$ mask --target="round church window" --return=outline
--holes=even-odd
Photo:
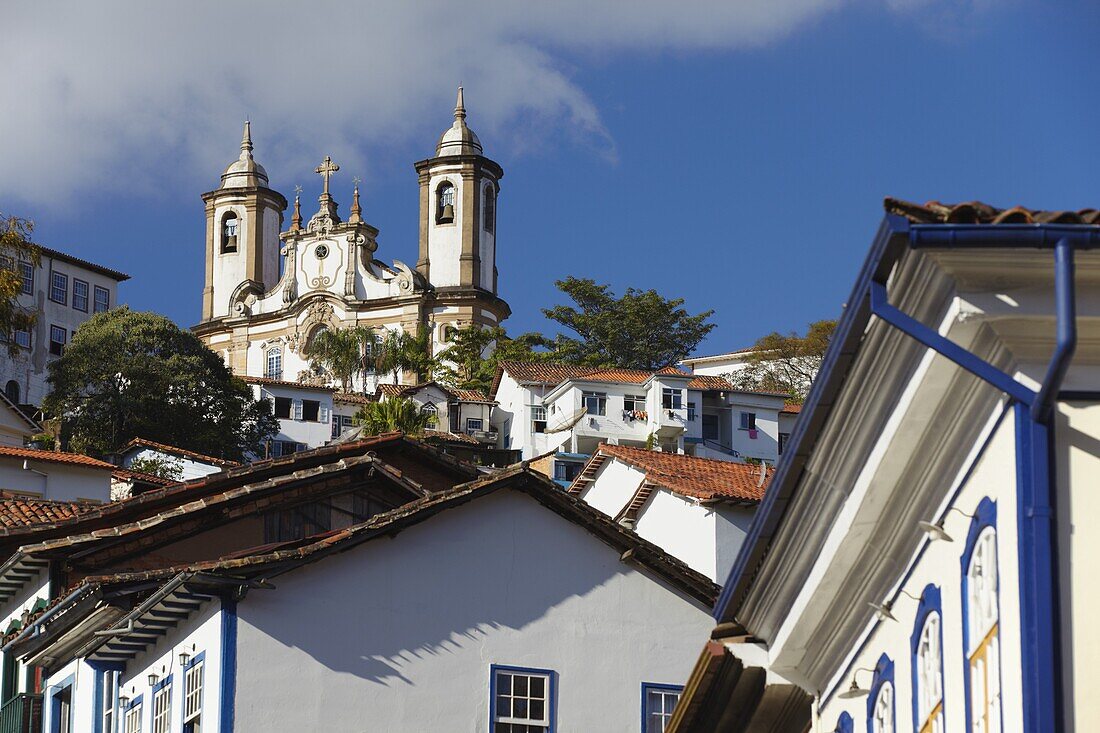
[[[317,259],[322,259],[326,258],[329,253],[328,247],[323,244],[319,244],[315,249],[315,255]]]

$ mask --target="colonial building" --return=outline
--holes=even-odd
[[[37,265],[27,261],[3,261],[3,266],[16,269],[22,279],[22,289],[15,299],[18,307],[36,314],[37,320],[32,330],[0,335],[0,384],[9,400],[18,405],[38,406],[49,391],[47,367],[49,362],[59,357],[79,326],[94,314],[105,311],[117,305],[117,289],[119,283],[129,279],[128,275],[50,248],[40,247],[40,258]],[[19,348],[14,356],[8,353],[9,337]]]
[[[863,266],[789,446],[715,608],[717,622],[671,723],[675,733],[739,730],[891,733],[895,731],[1001,733],[1099,730],[1100,710],[1090,693],[1100,654],[1093,567],[1100,548],[1094,527],[1100,519],[1096,488],[1100,473],[1100,309],[1091,294],[1100,286],[1100,211],[1001,210],[979,203],[919,205],[887,199],[887,216]]]
[[[246,123],[239,157],[226,168],[218,188],[202,195],[206,206],[206,263],[202,321],[192,329],[239,375],[291,382],[336,383],[329,375],[311,373],[304,349],[320,330],[357,326],[373,328],[376,332],[429,330],[433,350],[445,348],[450,328],[475,324],[495,327],[511,313],[508,306],[497,294],[496,245],[496,210],[503,169],[484,155],[480,140],[466,124],[466,112],[460,87],[452,126],[442,133],[433,156],[415,164],[420,190],[419,254],[414,268],[396,260],[389,266],[376,257],[379,231],[364,216],[356,183],[347,217],[340,215],[332,177],[341,168],[327,156],[317,169],[324,184],[316,211],[306,220],[296,194],[288,227],[285,221],[286,197],[271,188],[266,170],[254,159],[250,125]],[[366,374],[356,378],[355,391],[370,393],[386,375]],[[416,381],[412,374],[400,375],[402,384]]]

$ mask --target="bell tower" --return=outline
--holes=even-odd
[[[462,86],[458,88],[453,124],[442,135],[437,145],[435,157],[415,163],[420,190],[419,255],[416,270],[438,290],[476,290],[497,294],[497,279],[495,249],[497,198],[503,171],[499,164],[485,157],[479,139],[467,125]]]
[[[202,195],[206,213],[206,262],[202,321],[234,316],[231,307],[235,295],[244,288],[262,294],[276,285],[279,278],[279,234],[287,201],[282,195],[268,187],[268,177],[264,168],[253,159],[250,123],[245,121],[240,157],[228,166],[222,175],[220,188]]]

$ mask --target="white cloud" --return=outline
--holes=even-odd
[[[6,5],[4,42],[0,46],[0,90],[5,110],[0,116],[0,199],[29,201],[44,206],[65,202],[94,187],[149,192],[216,184],[216,174],[232,159],[239,122],[247,115],[253,119],[258,158],[271,170],[308,169],[323,151],[363,169],[365,155],[391,145],[422,141],[425,157],[447,121],[456,83],[466,84],[472,125],[483,133],[503,130],[520,117],[564,129],[606,152],[613,149],[595,104],[564,69],[578,58],[627,51],[744,48],[771,42],[842,4],[845,0],[596,0],[428,2],[177,2],[41,2]]]

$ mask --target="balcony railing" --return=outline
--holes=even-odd
[[[0,707],[0,733],[40,733],[42,726],[43,698],[41,694],[22,693],[15,696]]]

